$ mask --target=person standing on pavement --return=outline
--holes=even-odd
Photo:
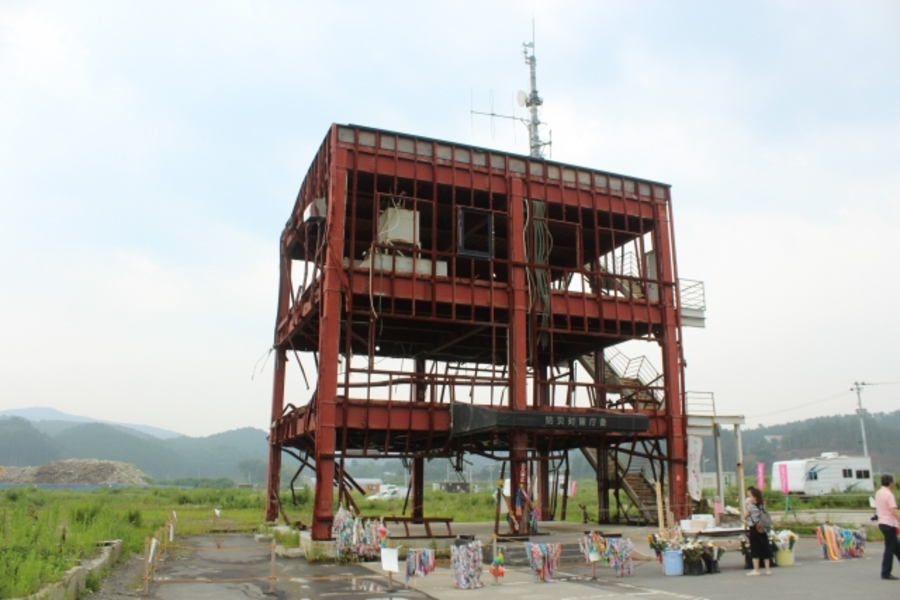
[[[771,519],[764,519],[763,514],[765,510],[762,494],[757,488],[750,486],[747,491],[747,510],[745,514],[748,530],[748,536],[751,552],[753,570],[746,575],[751,576],[759,576],[760,561],[764,562],[766,576],[771,574],[771,562],[773,558],[772,550],[768,535],[766,524]]]
[[[880,576],[884,580],[898,580],[897,576],[892,575],[893,559],[895,555],[900,561],[900,548],[897,537],[897,528],[900,523],[900,514],[893,491],[895,487],[894,477],[889,474],[882,474],[881,479],[882,486],[875,495],[876,514],[879,528],[883,535],[885,544]]]

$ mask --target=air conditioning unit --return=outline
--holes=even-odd
[[[417,215],[416,211],[395,207],[389,207],[380,213],[378,221],[378,243],[391,245],[398,244],[404,244],[419,247],[419,232]]]
[[[303,217],[304,223],[323,223],[326,219],[326,208],[327,210],[326,198],[315,198],[305,209],[303,213]]]

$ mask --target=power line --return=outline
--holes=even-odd
[[[818,404],[844,396],[848,395],[851,391],[844,391],[825,398],[804,404],[799,405],[789,408],[771,412],[754,415],[749,415],[748,418],[757,418],[790,412]]]

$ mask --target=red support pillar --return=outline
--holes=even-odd
[[[680,324],[677,294],[677,275],[674,262],[668,203],[657,203],[656,208],[655,240],[658,259],[663,332],[660,340],[662,355],[666,407],[668,468],[669,474],[669,505],[677,520],[686,518],[690,511],[687,493],[687,442],[683,387],[683,367],[680,350]]]
[[[414,518],[424,518],[424,458],[420,456],[413,458],[412,463],[411,484],[412,488],[411,493],[412,498],[411,515]],[[425,360],[422,358],[416,358],[414,362],[415,374],[411,388],[412,402],[426,402],[425,370]]]
[[[537,474],[537,492],[541,520],[551,520],[553,516],[551,512],[551,493],[549,463],[549,448],[540,446],[537,452],[538,465]],[[550,407],[550,388],[548,379],[549,373],[548,367],[543,364],[535,364],[533,369],[535,376],[533,388],[535,398],[533,405],[545,407]]]
[[[267,480],[266,520],[272,522],[277,520],[278,512],[278,505],[276,499],[280,491],[281,446],[275,441],[275,436],[270,434]],[[271,423],[274,423],[283,411],[286,355],[284,350],[278,348],[275,352],[275,368],[273,388],[272,417]]]
[[[509,235],[509,241],[511,300],[510,320],[508,334],[508,352],[510,400],[510,407],[514,410],[527,410],[527,320],[528,300],[526,286],[526,274],[524,240],[522,235]],[[527,460],[528,442],[526,431],[510,430],[511,490],[513,505],[517,506],[516,497],[520,489],[527,490],[528,484],[528,473]],[[512,177],[508,208],[510,231],[516,232],[524,231],[524,193],[522,179]],[[520,517],[520,532],[525,532],[527,525],[527,512],[524,505]]]
[[[345,213],[346,179],[346,169],[339,160],[343,153],[336,150],[333,159],[338,166],[332,168],[327,199],[326,244],[323,274],[321,313],[319,324],[319,357],[318,386],[316,396],[317,407],[315,439],[316,483],[312,522],[312,539],[317,540],[330,539],[333,516],[333,484],[335,473],[335,457],[339,347],[342,303],[341,278]],[[332,128],[331,147],[336,148],[336,129]]]
[[[412,491],[411,490],[412,499],[411,516],[414,518],[424,518],[424,458],[420,457],[415,457],[412,462],[413,470],[411,479]]]
[[[276,442],[275,432],[270,430],[269,443],[269,454],[267,478],[266,519],[271,522],[277,520],[278,512],[277,498],[280,488],[281,450],[280,444]],[[277,312],[275,336],[277,337],[279,323],[286,319],[290,309],[290,298],[292,293],[291,272],[291,263],[286,254],[283,240],[280,255],[278,307]],[[283,414],[286,365],[286,351],[282,348],[276,348],[275,356],[272,403],[271,410],[270,429]]]
[[[538,492],[540,515],[541,520],[552,520],[553,516],[551,512],[551,491],[549,467],[549,454],[547,450],[542,448],[538,453]]]

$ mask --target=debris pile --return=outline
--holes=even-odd
[[[35,467],[4,467],[0,472],[0,483],[68,484],[121,485],[146,485],[146,475],[135,466],[129,463],[94,459],[68,459],[49,463]]]

